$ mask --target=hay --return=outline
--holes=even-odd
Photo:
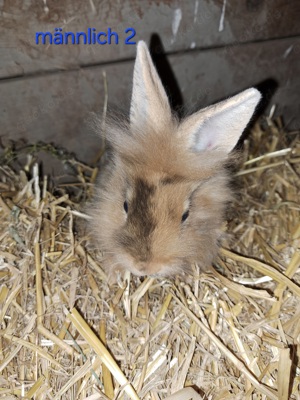
[[[73,168],[78,172],[76,182],[49,190],[47,178],[41,179],[37,167],[33,168],[32,177],[28,178],[28,165],[17,174],[7,165],[1,166],[0,199],[0,398],[71,399],[109,399],[122,398],[158,400],[175,393],[173,400],[204,399],[300,399],[300,204],[300,137],[298,132],[285,133],[280,122],[264,118],[252,130],[251,139],[246,142],[246,162],[237,174],[238,196],[227,226],[228,237],[224,242],[216,268],[200,276],[198,266],[194,267],[195,277],[184,282],[180,277],[171,280],[133,277],[128,273],[110,288],[96,252],[87,246],[87,239],[80,229],[75,229],[74,223],[87,217],[81,211],[77,200],[89,195],[98,170],[72,161]],[[192,386],[199,388],[200,397],[190,389],[177,393],[181,388]],[[66,191],[72,187],[72,196]]]

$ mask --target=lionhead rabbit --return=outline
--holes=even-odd
[[[260,93],[253,87],[229,99],[199,111],[180,121],[172,114],[167,96],[160,79],[153,64],[145,42],[140,41],[137,46],[137,54],[134,68],[133,87],[129,121],[121,120],[107,119],[104,129],[107,141],[111,150],[111,159],[101,176],[90,212],[93,237],[104,255],[103,264],[110,276],[118,270],[127,269],[137,275],[169,275],[186,271],[194,261],[203,269],[211,265],[217,253],[225,207],[231,198],[228,173],[225,168],[225,163],[251,117],[261,97]]]

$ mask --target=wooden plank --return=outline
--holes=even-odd
[[[2,141],[7,143],[8,139],[25,139],[32,143],[41,140],[48,142],[53,142],[75,152],[81,160],[89,161],[97,152],[99,141],[95,134],[84,122],[90,111],[101,113],[104,99],[104,90],[102,73],[105,68],[107,76],[109,103],[123,106],[126,111],[129,107],[132,80],[133,62],[127,62],[108,65],[104,68],[100,67],[89,67],[76,71],[67,71],[35,77],[19,78],[0,82],[0,115],[2,126],[1,133]],[[231,47],[224,49],[201,51],[193,51],[168,57],[167,63],[158,62],[161,76],[175,76],[170,80],[163,79],[168,86],[168,92],[173,96],[177,80],[182,99],[189,109],[207,105],[271,78],[277,82],[279,88],[270,102],[278,105],[277,114],[283,114],[291,129],[299,128],[300,122],[299,97],[300,90],[299,71],[300,39],[293,38],[262,43]],[[177,105],[181,106],[179,97]]]
[[[296,0],[269,0],[265,1],[253,0],[242,1],[238,0],[227,0],[225,9],[223,0],[214,1],[204,0],[164,0],[160,1],[150,0],[137,1],[125,0],[120,4],[111,0],[91,0],[87,1],[69,0],[62,2],[55,0],[46,0],[37,2],[30,0],[23,2],[16,0],[0,2],[0,79],[25,75],[48,71],[76,69],[80,66],[95,65],[101,63],[133,58],[136,46],[124,45],[126,27],[133,27],[136,32],[135,40],[145,39],[148,43],[153,32],[158,32],[167,53],[182,51],[192,48],[203,48],[219,46],[232,43],[242,43],[273,38],[300,35],[300,2]],[[37,31],[49,31],[53,33],[56,27],[62,27],[64,31],[85,31],[89,27],[106,31],[108,26],[119,34],[119,44],[103,45],[35,45],[35,35]]]

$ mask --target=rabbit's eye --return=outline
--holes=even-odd
[[[183,222],[188,218],[189,214],[189,210],[188,210],[182,215],[181,222]]]
[[[123,205],[124,209],[127,215],[128,211],[128,203],[126,200]]]

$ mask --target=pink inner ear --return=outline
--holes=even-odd
[[[221,115],[213,116],[200,125],[195,133],[194,137],[195,143],[194,141],[194,146],[195,150],[200,151],[212,150],[223,146],[225,138],[224,135],[224,127],[220,122],[220,118],[222,118],[222,113]]]
[[[253,114],[255,108],[261,97],[260,93],[255,89],[251,88],[231,98],[217,104],[209,107],[194,114],[187,118],[181,125],[182,132],[186,132],[185,135],[189,137],[190,145],[195,151],[218,150],[229,153],[235,146]]]

